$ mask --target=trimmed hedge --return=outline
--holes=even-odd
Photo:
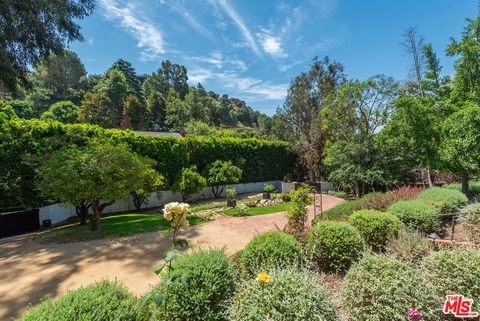
[[[27,312],[19,321],[56,321],[65,320],[88,321],[127,321],[144,320],[141,310],[142,310],[136,298],[121,285],[115,282],[102,281],[77,290],[71,291],[57,299],[49,299],[44,301],[37,306]]]
[[[417,309],[423,314],[426,320],[433,321],[440,321],[439,314],[441,304],[430,285],[423,280],[423,276],[409,264],[384,255],[368,255],[350,268],[343,281],[341,290],[343,304],[351,320],[366,321],[402,321],[407,320],[407,310],[412,309]]]
[[[287,266],[298,266],[301,264],[303,251],[300,243],[296,240],[294,236],[278,231],[268,231],[254,237],[240,253],[239,258],[242,274],[247,277],[256,275],[264,270],[268,272],[273,269],[278,269]]]
[[[168,302],[170,302],[167,308],[169,321],[195,320],[202,321],[215,321],[226,320],[226,311],[230,303],[231,298],[234,294],[236,285],[237,275],[233,264],[222,250],[202,250],[178,257],[173,263],[174,274],[186,277],[189,286],[185,287],[179,282],[175,282],[170,285]],[[160,320],[165,319],[163,307],[159,309],[155,307],[153,314]],[[160,281],[159,288],[165,287],[167,280]]]
[[[433,284],[437,294],[442,298],[449,294],[463,294],[465,298],[474,300],[473,311],[480,311],[480,252],[476,250],[458,249],[452,250],[443,250],[436,252],[425,258],[421,266],[425,279]]]
[[[469,187],[468,196],[470,199],[475,200],[479,198],[480,194],[480,181],[470,181],[469,183]],[[459,191],[463,190],[462,189],[461,183],[453,183],[443,186],[445,188],[453,189]]]
[[[348,220],[362,235],[366,241],[367,245],[371,246],[373,250],[380,251],[384,248],[389,238],[396,235],[399,230],[402,226],[402,222],[395,215],[374,210],[361,210],[353,213]]]
[[[430,203],[439,209],[441,213],[451,213],[455,212],[462,206],[468,203],[468,198],[460,191],[448,188],[433,187],[425,190],[418,195],[417,199],[425,201]]]
[[[316,275],[308,271],[292,269],[286,269],[286,270],[274,271],[270,273],[271,278],[266,284],[262,284],[258,279],[252,279],[240,288],[233,302],[230,312],[230,321],[258,321],[262,320],[277,321],[338,321],[339,319],[336,314],[334,307],[328,295],[319,282]]]
[[[419,230],[425,233],[435,232],[438,228],[440,223],[439,210],[433,205],[421,200],[411,200],[407,201],[400,201],[393,204],[388,208],[388,212],[389,212],[395,215],[411,230]]]
[[[351,264],[359,260],[362,256],[365,245],[363,238],[359,231],[351,225],[345,222],[331,221],[319,221],[316,225],[311,228],[307,236],[307,249],[313,263],[320,269],[326,271],[332,271],[339,272],[347,270]]]
[[[84,145],[93,139],[107,139],[116,142],[126,142],[137,154],[156,160],[156,170],[166,177],[167,183],[171,186],[182,168],[195,165],[200,173],[210,164],[217,160],[230,161],[241,169],[243,173],[241,183],[281,179],[287,173],[292,171],[296,159],[294,154],[288,152],[288,144],[284,142],[253,139],[219,138],[186,138],[162,137],[142,135],[138,135],[129,130],[103,129],[95,125],[79,124],[62,124],[58,122],[47,122],[35,119],[28,120],[15,118],[15,119],[0,121],[0,157],[2,161],[2,166],[0,170],[0,189],[0,204],[6,200],[13,200],[16,204],[32,205],[43,202],[38,197],[34,185],[36,168],[42,157],[47,157],[49,153],[66,145]]]

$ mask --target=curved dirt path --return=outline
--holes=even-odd
[[[153,232],[112,240],[107,239],[65,244],[40,244],[31,240],[31,235],[21,236],[0,240],[0,320],[7,320],[21,316],[28,304],[36,304],[45,296],[55,297],[68,290],[84,286],[101,279],[119,280],[137,295],[143,294],[158,281],[152,270],[162,261],[163,254],[171,243],[159,232]],[[263,231],[277,228],[282,229],[286,223],[284,212],[264,215],[248,217],[234,217],[220,216],[210,222],[191,227],[182,237],[188,239],[191,248],[205,247],[216,248],[225,248],[227,253],[232,254],[243,248],[253,236]],[[323,209],[325,210],[339,204],[343,200],[329,195],[323,195]],[[313,216],[313,208],[312,206],[308,207],[310,220]]]

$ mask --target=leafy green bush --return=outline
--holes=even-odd
[[[462,206],[468,203],[468,199],[462,192],[455,190],[447,188],[434,187],[425,190],[419,194],[417,198],[420,200],[423,200],[432,204],[438,208],[441,213],[450,213],[455,212]]]
[[[475,203],[466,206],[460,210],[459,221],[462,225],[464,233],[468,241],[474,243],[480,243],[480,203]]]
[[[205,176],[207,180],[208,185],[211,186],[212,192],[216,198],[220,197],[225,185],[230,184],[238,184],[242,175],[242,170],[238,167],[234,165],[231,161],[217,160],[208,166],[205,172]]]
[[[302,260],[303,253],[301,244],[291,235],[278,231],[268,231],[254,237],[241,252],[239,257],[242,274],[249,277],[258,274],[263,270],[268,271],[286,266],[299,266]]]
[[[411,230],[420,230],[421,232],[428,233],[435,232],[438,228],[440,223],[439,214],[439,210],[434,206],[422,200],[410,200],[406,201],[400,201],[393,204],[388,208],[388,212],[389,212],[395,215]]]
[[[407,263],[382,255],[367,255],[359,262],[351,267],[344,279],[341,291],[343,304],[348,314],[352,320],[367,321],[403,321],[407,319],[407,310],[412,309],[417,309],[423,314],[426,320],[440,320],[435,309],[439,309],[440,303],[432,293],[432,287],[423,281],[423,276]]]
[[[50,106],[48,110],[44,112],[41,116],[41,120],[52,120],[59,121],[63,123],[78,123],[78,114],[80,110],[79,106],[75,105],[72,101],[59,101]]]
[[[234,188],[229,188],[225,190],[227,191],[226,192],[227,198],[232,199],[234,199],[237,195],[236,189]]]
[[[192,195],[201,191],[201,189],[207,186],[207,182],[205,178],[200,175],[196,170],[196,166],[194,165],[187,168],[183,168],[179,174],[172,188],[172,192],[181,192],[183,201],[187,201]]]
[[[339,320],[335,313],[335,310],[329,297],[318,281],[315,274],[311,272],[292,269],[271,272],[270,281],[264,284],[256,279],[249,280],[238,292],[230,311],[230,320],[235,321],[255,321],[259,320],[280,321],[288,320],[295,321],[301,321],[305,320],[314,321],[335,321]]]
[[[374,210],[359,210],[361,211],[356,211],[349,217],[348,222],[354,226],[361,233],[365,240],[367,245],[371,246],[373,250],[379,251],[383,249],[389,237],[397,234],[402,225],[401,221],[394,215]]]
[[[231,297],[234,295],[237,277],[233,263],[229,259],[227,255],[221,250],[206,250],[198,251],[178,257],[172,264],[174,274],[186,277],[188,285],[186,288],[179,282],[174,282],[170,285],[168,302],[171,302],[167,305],[168,321],[179,320],[194,320],[205,321],[226,320],[225,312],[229,305]],[[152,306],[154,316],[161,320],[165,317],[163,309],[158,309]],[[158,286],[161,288],[167,286],[167,280],[162,280]]]
[[[468,198],[472,200],[474,200],[478,201],[480,196],[480,181],[470,181],[469,184]],[[445,188],[453,189],[461,192],[462,188],[460,183],[453,183],[451,184],[445,185],[444,188]]]
[[[339,272],[348,269],[352,263],[356,262],[362,255],[365,245],[364,241],[359,231],[349,224],[344,222],[330,221],[319,221],[316,225],[311,228],[307,236],[307,246],[308,252],[311,257],[314,264],[322,270]]]
[[[44,301],[34,308],[28,311],[20,320],[23,321],[54,321],[65,320],[88,321],[126,321],[141,320],[145,319],[141,316],[141,310],[136,298],[118,283],[102,281],[77,290],[71,291],[57,299],[49,299]]]
[[[456,249],[452,250],[443,250],[436,252],[425,258],[421,266],[425,279],[433,284],[437,294],[444,299],[447,294],[463,294],[466,298],[474,300],[473,310],[476,311],[480,310],[480,252],[476,250]]]
[[[266,193],[270,193],[274,191],[274,186],[271,184],[265,184],[264,186],[264,190]]]
[[[347,198],[347,196],[348,196],[346,192],[342,191],[339,191],[331,190],[327,192],[327,194],[335,196],[341,198]]]
[[[422,238],[418,233],[409,231],[403,227],[398,233],[396,237],[390,237],[390,238],[385,249],[388,254],[402,261],[409,262],[415,264],[419,263],[422,259],[430,253],[432,249],[431,243]]]
[[[285,231],[293,235],[299,239],[303,239],[304,235],[305,235],[306,225],[308,218],[306,207],[311,202],[311,198],[309,194],[311,190],[306,184],[301,184],[303,185],[299,188],[290,192],[291,202],[287,209],[287,216],[288,222],[285,228]]]

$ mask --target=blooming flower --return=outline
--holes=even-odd
[[[407,314],[410,321],[419,321],[423,319],[423,314],[417,310],[415,309],[410,309]]]
[[[271,278],[272,277],[265,272],[261,272],[263,273],[258,274],[257,279],[259,281],[263,284],[265,284],[269,282]]]

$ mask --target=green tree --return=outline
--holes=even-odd
[[[152,91],[150,95],[148,96],[146,105],[149,122],[149,128],[156,130],[160,130],[164,126],[165,122],[166,114],[166,101],[160,92]]]
[[[51,54],[34,66],[35,70],[32,77],[35,77],[37,82],[37,86],[48,90],[51,94],[50,101],[54,102],[71,100],[79,103],[82,95],[81,92],[81,78],[86,76],[86,71],[84,66],[77,54],[71,51],[66,50],[60,54]]]
[[[45,112],[41,115],[41,119],[46,120],[54,120],[59,121],[63,123],[78,123],[78,116],[80,109],[77,105],[70,101],[61,101],[54,104]]]
[[[198,173],[195,165],[189,167],[183,168],[177,176],[172,189],[173,192],[180,192],[182,195],[182,199],[185,203],[192,195],[198,192],[203,188],[207,186],[207,180]]]
[[[77,21],[84,18],[92,13],[94,8],[94,0],[68,0],[53,3],[46,0],[26,0],[22,1],[4,0],[0,6],[0,55],[0,82],[4,83],[10,90],[15,91],[19,79],[24,85],[28,83],[25,76],[29,66],[34,65],[42,58],[46,57],[53,52],[58,54],[62,52],[65,43],[83,39]]]
[[[66,203],[79,204],[87,200],[91,205],[93,213],[91,220],[93,232],[98,231],[100,227],[100,219],[101,213],[105,206],[115,200],[127,198],[132,190],[137,190],[146,171],[151,170],[152,161],[139,157],[130,151],[126,145],[114,145],[96,142],[89,146],[82,148],[74,146],[65,147],[52,153],[42,164],[39,169],[39,181],[38,186],[43,193],[51,199]],[[102,200],[109,202],[102,204]]]
[[[440,150],[442,160],[446,163],[447,168],[454,173],[462,177],[462,192],[468,195],[469,177],[473,174],[478,174],[480,167],[480,146],[478,143],[480,140],[480,107],[476,104],[468,101],[460,110],[454,113],[444,121],[441,127],[442,131]]]
[[[140,101],[144,101],[143,93],[140,81],[136,73],[135,69],[130,62],[122,59],[118,59],[112,66],[111,69],[116,69],[123,73],[125,77],[128,84],[129,90],[128,94],[136,96]]]
[[[110,98],[105,94],[101,92],[97,93],[87,92],[85,95],[80,107],[80,110],[78,114],[78,118],[80,122],[99,125],[103,127],[109,127],[111,124],[110,113],[112,104]]]
[[[216,131],[215,128],[213,128],[208,124],[201,121],[196,120],[192,120],[187,123],[185,127],[185,134],[186,136],[199,137],[209,137],[215,135]]]
[[[145,110],[144,106],[141,102],[136,96],[131,95],[126,98],[124,103],[123,116],[124,126],[121,128],[131,128],[135,130],[139,130],[141,128],[142,122],[144,118]]]
[[[205,172],[205,176],[207,179],[207,183],[211,188],[215,198],[219,198],[224,191],[225,185],[230,184],[235,184],[239,183],[242,175],[242,170],[229,161],[216,160],[216,161],[209,165]]]
[[[130,193],[133,202],[137,210],[140,210],[143,205],[148,206],[148,199],[153,192],[156,192],[159,196],[162,189],[166,189],[166,184],[164,176],[163,176],[158,173],[152,168],[146,168],[141,174],[142,176],[134,191]]]
[[[8,101],[8,104],[12,106],[15,112],[18,117],[27,119],[32,118],[34,114],[32,106],[27,101],[21,100],[10,100],[12,101]]]
[[[166,105],[167,109],[167,113],[165,122],[168,128],[179,131],[183,130],[191,117],[191,112],[188,107],[189,107],[185,102],[181,100],[178,93],[171,88],[168,94]]]
[[[111,104],[109,113],[110,123],[110,127],[118,128],[120,124],[122,118],[124,101],[128,94],[129,88],[126,78],[122,72],[116,69],[112,69],[107,72],[105,76],[96,87],[97,91],[105,94],[110,100]]]
[[[474,19],[467,19],[467,23],[462,34],[461,38],[458,42],[452,38],[451,42],[446,51],[449,56],[456,56],[458,57],[454,64],[456,73],[454,79],[454,89],[452,93],[454,100],[461,102],[470,99],[476,102],[477,104],[480,103],[480,53],[479,49],[480,45],[480,16]]]

